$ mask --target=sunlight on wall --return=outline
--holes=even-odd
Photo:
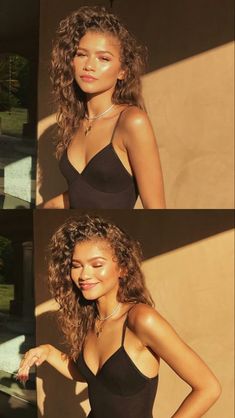
[[[158,140],[164,174],[167,202],[169,208],[230,208],[234,207],[233,190],[233,126],[234,58],[234,43],[229,43],[189,58],[143,76],[143,90],[146,103]]]
[[[49,117],[43,118],[43,119],[39,121],[38,126],[38,138],[40,138],[48,128],[56,123],[56,115],[55,113],[48,116]]]
[[[233,263],[234,245],[234,231],[227,231],[149,260],[144,263],[143,267],[148,287],[154,297],[157,310],[167,319],[186,342],[205,360],[215,373],[222,385],[223,391],[221,397],[214,407],[205,416],[210,418],[232,417],[234,391],[232,382],[233,358],[233,287],[234,267]],[[189,392],[189,387],[162,361],[160,372],[160,384],[155,409],[156,417],[171,417],[173,412],[182,401],[183,397]],[[166,393],[172,394],[166,403]]]
[[[45,313],[49,312],[53,312],[58,310],[59,309],[59,305],[58,304],[54,299],[49,299],[51,300],[47,300],[47,301],[40,304],[35,308],[35,316],[37,317]]]

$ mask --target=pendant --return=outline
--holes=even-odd
[[[97,338],[99,338],[99,336],[102,332],[102,325],[98,328],[97,326],[95,332]]]
[[[88,135],[91,130],[91,125],[89,125],[87,128],[86,127],[84,132],[86,137]]]

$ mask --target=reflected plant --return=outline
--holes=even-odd
[[[12,270],[13,252],[12,245],[11,241],[7,238],[2,236],[0,236],[0,283],[11,283],[12,277]]]

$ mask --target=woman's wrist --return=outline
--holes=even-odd
[[[42,350],[41,352],[43,356],[45,361],[49,362],[50,357],[52,352],[53,346],[49,344],[42,344],[37,347]]]

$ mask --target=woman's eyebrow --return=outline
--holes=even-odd
[[[100,256],[95,256],[87,260],[89,261],[89,262],[97,259],[108,260],[104,257]],[[72,262],[80,262],[81,260],[74,258],[73,257]]]
[[[104,50],[99,50],[101,51],[96,51],[96,53],[107,53],[113,56],[114,56],[110,51]],[[90,51],[85,48],[79,47],[76,49],[81,50],[82,50],[86,52],[88,52]]]
[[[96,256],[91,258],[87,261],[92,261],[98,259],[107,260],[105,257],[101,256]]]

